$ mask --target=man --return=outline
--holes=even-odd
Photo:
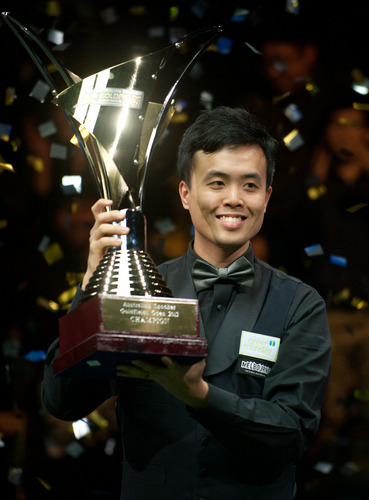
[[[117,367],[118,382],[55,379],[52,374],[52,361],[58,353],[57,344],[51,346],[46,363],[43,390],[44,405],[56,417],[73,420],[86,415],[116,390],[118,394],[117,418],[122,434],[124,453],[122,499],[212,499],[293,500],[295,493],[295,464],[310,444],[317,430],[330,364],[330,339],[324,302],[314,289],[272,268],[255,258],[250,241],[260,230],[272,189],[274,141],[254,117],[245,110],[221,107],[202,113],[184,135],[179,150],[178,164],[180,179],[179,192],[184,208],[190,212],[195,232],[193,243],[184,256],[161,265],[160,270],[176,297],[199,298],[201,317],[201,335],[207,337],[209,349],[207,358],[190,366],[182,365],[167,357],[162,357],[162,365],[153,365],[139,360]],[[108,200],[99,200],[92,209],[96,220],[91,232],[88,268],[82,284],[84,289],[107,246],[116,246],[117,226],[110,223],[125,218],[120,211],[105,212]],[[206,276],[206,262],[221,270],[221,279],[212,285]],[[235,265],[244,282],[235,284],[228,276]],[[125,235],[128,230],[120,227],[119,232]]]

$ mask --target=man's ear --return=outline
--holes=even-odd
[[[266,213],[266,211],[272,192],[272,188],[270,185],[266,193],[264,208],[264,213]]]
[[[186,182],[182,180],[179,185],[179,193],[182,203],[184,209],[189,210],[189,205],[188,198],[190,191],[190,190]]]

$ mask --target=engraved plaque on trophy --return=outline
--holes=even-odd
[[[207,341],[199,337],[198,300],[175,298],[163,279],[146,249],[146,222],[144,214],[144,196],[151,157],[155,147],[174,114],[176,92],[184,77],[202,53],[221,33],[222,27],[214,27],[198,30],[166,48],[103,70],[82,80],[64,69],[41,41],[7,13],[2,13],[2,17],[26,48],[54,93],[53,103],[63,109],[94,176],[100,197],[113,200],[113,209],[127,209],[125,223],[131,230],[120,246],[108,249],[86,287],[79,305],[59,320],[60,356],[54,361],[54,373],[59,376],[115,378],[115,364],[142,357],[154,363],[165,354],[188,364],[207,356]],[[52,63],[64,83],[64,89],[58,88],[43,59]]]

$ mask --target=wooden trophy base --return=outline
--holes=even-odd
[[[59,376],[110,379],[116,378],[116,365],[120,363],[127,364],[136,359],[143,359],[152,363],[159,363],[161,356],[167,355],[184,364],[192,364],[207,356],[207,341],[199,337],[198,300],[170,298],[140,297],[122,297],[114,295],[98,294],[59,319],[60,355],[54,360],[54,375]]]

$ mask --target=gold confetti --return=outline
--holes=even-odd
[[[369,401],[369,390],[359,389],[355,389],[353,394],[355,399],[362,401]]]
[[[369,111],[369,103],[360,103],[354,102],[353,104],[353,108],[357,110],[368,111]]]
[[[307,79],[307,81],[305,85],[306,90],[312,95],[315,95],[319,93],[319,89],[315,82],[309,79]]]
[[[369,205],[366,203],[360,203],[346,209],[347,212],[353,213]]]
[[[50,490],[52,489],[52,486],[47,482],[43,479],[37,476],[36,475],[36,479],[40,482],[43,487],[45,487],[45,489]]]
[[[77,273],[79,272],[67,272],[66,275],[66,280],[69,285],[69,286],[73,287],[72,286],[76,285],[83,280],[84,274],[83,272]]]
[[[17,152],[18,149],[22,143],[21,139],[19,137],[15,137],[10,143],[14,152]]]
[[[131,15],[135,16],[135,15],[139,16],[140,15],[144,15],[149,14],[145,5],[134,5],[136,6],[131,6],[129,10]]]
[[[109,421],[102,416],[97,410],[94,410],[89,416],[88,414],[88,419],[96,425],[101,428],[108,428],[109,426]]]
[[[179,14],[179,7],[177,6],[171,6],[169,9],[170,22],[171,21],[175,21],[177,18]]]
[[[0,221],[0,229],[5,229],[8,225],[8,221],[7,219],[3,219],[1,220]]]
[[[358,310],[362,310],[368,308],[369,305],[367,301],[354,297],[351,301],[351,305]]]
[[[63,252],[59,244],[60,243],[55,242],[46,247],[48,248],[43,251],[43,255],[48,265],[51,265],[59,261],[64,257]]]
[[[287,92],[283,94],[282,95],[273,97],[272,102],[273,106],[274,105],[278,103],[289,96],[290,94],[290,92]]]
[[[16,97],[16,93],[14,88],[12,87],[8,87],[5,92],[5,105],[8,106],[12,105],[14,102]]]
[[[28,155],[27,157],[27,161],[30,166],[37,172],[39,173],[43,172],[44,168],[44,164],[43,159],[34,155]]]
[[[58,304],[54,301],[48,299],[44,297],[37,297],[36,302],[42,308],[52,312],[56,312],[60,310],[60,308]]]
[[[64,305],[65,305],[71,302],[77,290],[77,286],[73,286],[73,287],[69,289],[64,291],[59,295],[57,301],[58,299],[59,304]]]
[[[173,116],[172,121],[172,123],[177,123],[175,124],[183,123],[187,123],[189,120],[189,116],[187,113],[183,112],[181,113],[177,113]]]
[[[284,144],[285,142],[286,147],[288,147],[290,151],[294,151],[295,150],[304,144],[304,140],[300,134],[298,129],[293,129],[292,131],[283,138]]]
[[[341,291],[334,295],[333,299],[333,303],[336,304],[338,304],[345,301],[345,300],[349,299],[350,295],[350,290],[346,288],[344,289],[341,290]]]
[[[322,196],[327,192],[327,190],[326,186],[322,185],[320,186],[313,186],[309,188],[308,187],[307,193],[309,198],[314,201],[318,199]]]
[[[353,77],[356,82],[356,83],[361,84],[365,82],[365,77],[361,70],[357,68],[354,68],[351,72],[352,77]]]
[[[88,130],[82,125],[80,125],[79,128],[79,130],[83,139],[85,140],[88,138],[89,134]],[[70,140],[70,142],[74,145],[79,146],[79,143],[77,138],[74,134],[73,136]]]
[[[10,172],[15,173],[12,165],[8,163],[4,163],[0,161],[0,173],[1,173],[5,170],[12,171]]]
[[[339,123],[337,124],[346,125],[355,128],[360,129],[362,128],[362,124],[357,121],[353,120],[350,120],[344,117],[339,117],[337,121]]]
[[[61,15],[61,11],[59,2],[55,0],[50,0],[46,2],[46,6],[45,11],[46,9],[46,15],[52,17],[60,17]]]

